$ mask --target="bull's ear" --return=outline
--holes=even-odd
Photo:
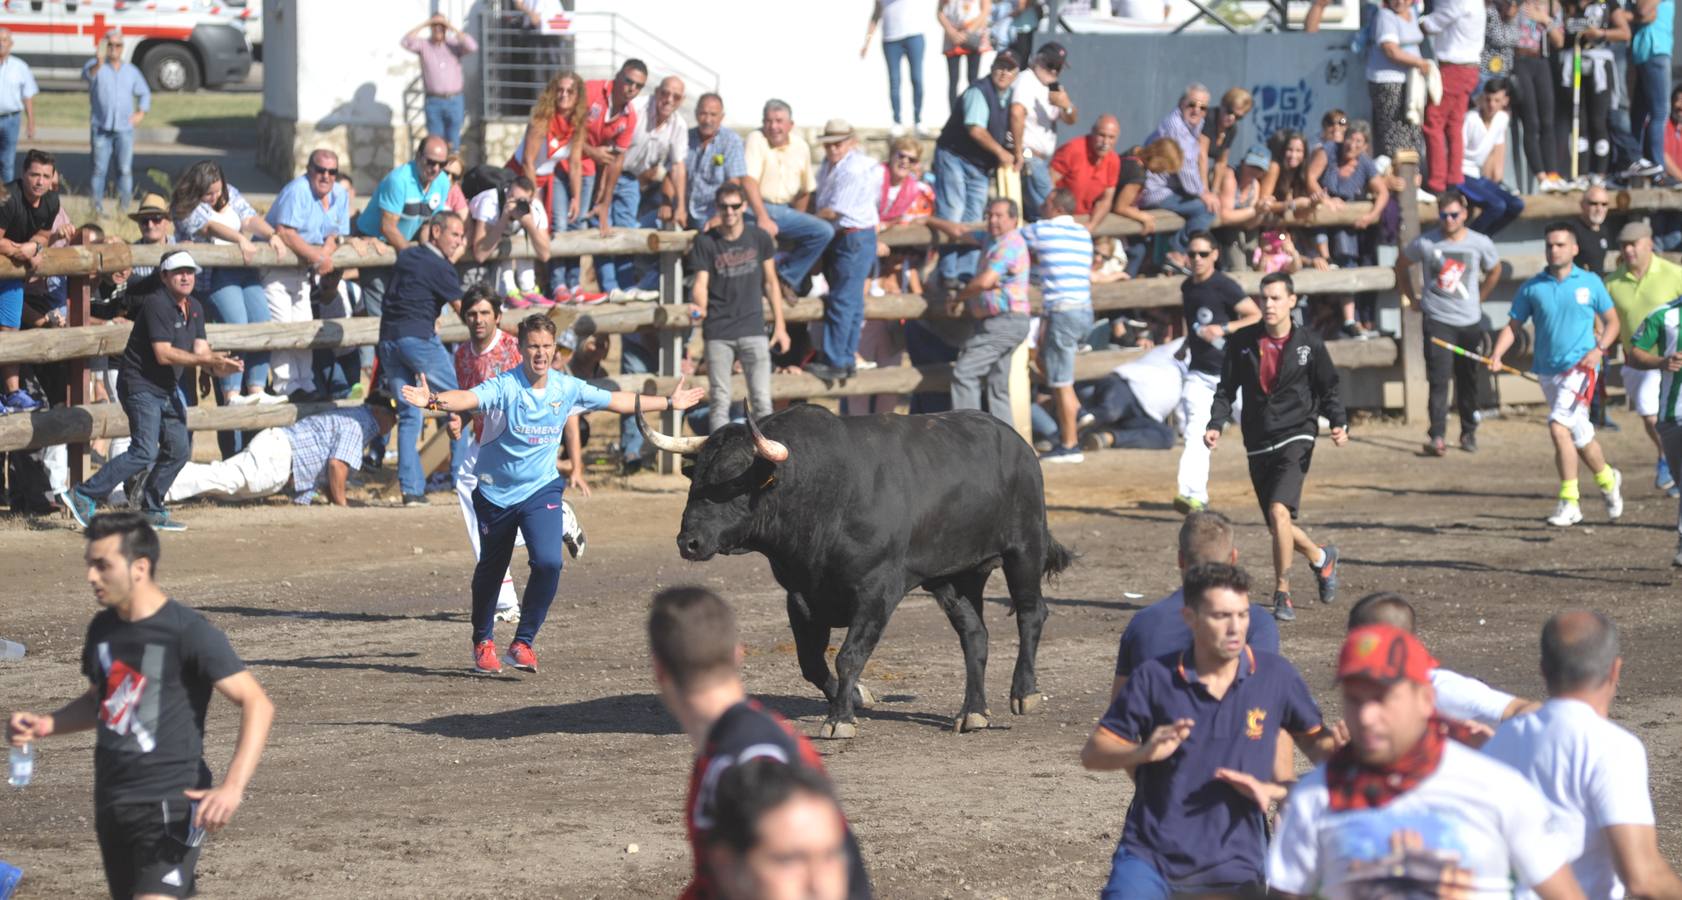
[[[693,480],[696,467],[694,461],[687,461],[682,464],[680,471],[686,479]]]

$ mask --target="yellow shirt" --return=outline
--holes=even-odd
[[[815,192],[816,187],[809,145],[791,132],[786,144],[777,148],[771,147],[762,131],[756,129],[746,137],[744,154],[747,175],[757,180],[763,202],[784,205],[791,203],[798,194]]]
[[[1619,339],[1627,354],[1636,330],[1649,315],[1660,307],[1682,296],[1682,267],[1663,258],[1655,253],[1651,260],[1646,276],[1638,281],[1628,269],[1627,265],[1621,263],[1614,272],[1606,277],[1606,285],[1619,317]]]

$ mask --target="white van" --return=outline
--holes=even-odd
[[[37,78],[78,79],[85,62],[96,55],[101,38],[112,26],[121,28],[126,38],[124,49],[128,61],[140,67],[154,91],[189,91],[245,81],[252,63],[252,52],[243,28],[250,11],[207,0],[10,0],[0,12],[0,24],[13,32],[15,54],[30,64]]]

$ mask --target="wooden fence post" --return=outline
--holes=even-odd
[[[68,322],[71,327],[88,325],[90,303],[94,279],[88,276],[72,276],[67,282]],[[67,402],[71,407],[82,406],[87,402],[88,372],[87,358],[77,358],[69,361],[69,370]],[[81,443],[72,443],[66,447],[69,486],[79,485],[83,480],[87,446]]]
[[[1409,304],[1404,299],[1400,307],[1400,334],[1399,359],[1402,374],[1404,422],[1416,424],[1427,420],[1429,386],[1426,381],[1422,314],[1417,303]],[[1399,202],[1400,216],[1398,254],[1420,234],[1417,177],[1419,161],[1418,151],[1402,150],[1396,153],[1395,170],[1404,183]],[[1410,267],[1409,274],[1414,296],[1419,296],[1422,269],[1418,265]],[[1398,295],[1402,293],[1402,286],[1397,284]]]
[[[683,308],[683,277],[680,253],[665,250],[659,254],[661,305],[667,307],[668,321],[687,323],[689,318]],[[661,376],[676,376],[682,373],[682,365],[685,355],[685,328],[659,329],[658,371]],[[669,435],[681,435],[683,430],[682,415],[675,411],[665,411],[659,415],[660,429]],[[657,453],[659,471],[663,474],[678,474],[681,461],[671,453]]]

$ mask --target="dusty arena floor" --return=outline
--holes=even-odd
[[[208,844],[199,870],[204,897],[584,897],[675,896],[691,865],[680,816],[691,749],[652,691],[642,627],[649,594],[658,587],[700,580],[738,603],[748,649],[747,687],[812,733],[824,707],[799,674],[779,592],[759,556],[685,564],[674,551],[682,484],[644,476],[630,490],[604,485],[576,506],[589,534],[588,554],[569,567],[539,647],[541,675],[490,679],[470,676],[466,614],[471,558],[453,499],[436,494],[431,509],[187,505],[179,515],[193,530],[166,537],[161,581],[223,628],[277,703],[278,719],[259,773],[233,826]],[[1053,532],[1084,559],[1048,591],[1052,613],[1040,652],[1041,686],[1051,701],[1031,717],[998,716],[986,732],[959,737],[947,727],[962,698],[962,661],[953,630],[928,596],[912,595],[901,607],[865,675],[883,701],[849,742],[821,743],[882,898],[1092,896],[1103,880],[1130,792],[1124,776],[1083,773],[1076,754],[1103,708],[1118,634],[1134,610],[1173,589],[1176,516],[1168,504],[1177,453],[1109,452],[1046,473]],[[1348,600],[1389,588],[1416,600],[1426,642],[1445,665],[1537,697],[1537,630],[1548,613],[1571,603],[1606,609],[1624,626],[1625,677],[1615,716],[1647,742],[1664,852],[1682,864],[1682,675],[1674,664],[1682,633],[1682,575],[1671,568],[1676,505],[1651,488],[1652,449],[1623,412],[1624,432],[1606,436],[1610,455],[1627,473],[1625,521],[1608,527],[1597,496],[1584,502],[1587,524],[1564,532],[1544,525],[1555,489],[1543,428],[1535,417],[1489,423],[1480,454],[1420,459],[1418,428],[1367,427],[1344,449],[1321,443],[1305,500],[1305,527],[1343,549],[1343,605],[1325,609],[1308,599],[1283,639],[1330,717],[1338,713],[1330,677]],[[76,663],[94,603],[82,580],[80,539],[68,522],[13,523],[0,528],[5,577],[0,633],[30,646],[27,660],[0,664],[0,709],[50,709],[83,689]],[[6,792],[0,812],[0,856],[25,870],[21,898],[104,895],[92,825],[90,737],[47,741],[29,789]],[[1216,455],[1214,496],[1241,524],[1241,559],[1267,581],[1267,540],[1235,444]],[[1004,712],[1016,635],[1002,602],[990,603],[992,708]],[[207,754],[219,774],[231,754],[237,720],[230,704],[213,702]],[[1297,596],[1312,598],[1310,574],[1297,566]]]

